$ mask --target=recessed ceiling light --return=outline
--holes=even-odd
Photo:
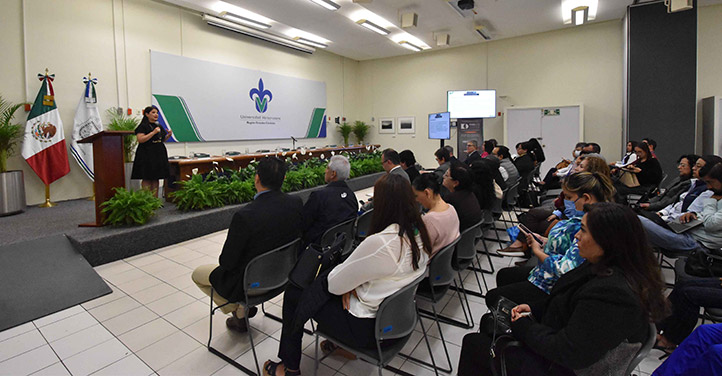
[[[422,51],[422,48],[411,43],[407,41],[401,41],[397,43],[406,48],[416,52]]]
[[[227,20],[246,25],[257,28],[263,29],[267,29],[271,28],[271,25],[266,23],[255,20],[232,13],[226,11],[222,11],[219,15],[223,18]]]
[[[572,24],[574,19],[575,24],[580,24],[578,16],[583,14],[577,13],[580,9],[579,8],[587,7],[586,14],[586,18],[584,18],[584,23],[595,19],[598,7],[598,0],[561,0],[561,7],[563,22],[565,24]]]
[[[583,6],[572,9],[572,23],[575,25],[581,25],[586,22],[588,21],[588,12],[589,8],[586,6]]]
[[[355,22],[359,23],[358,24],[371,30],[382,35],[387,35],[391,32],[390,31],[372,22],[365,19],[361,19]]]
[[[491,40],[492,38],[491,34],[490,34],[488,29],[484,26],[483,25],[479,25],[475,27],[475,31],[484,39],[487,40]]]
[[[322,48],[327,48],[327,45],[322,43],[318,42],[312,40],[297,36],[292,39],[300,43],[301,43],[315,47]]]
[[[313,2],[329,10],[334,11],[339,9],[341,5],[339,5],[334,2],[330,0],[310,0]]]

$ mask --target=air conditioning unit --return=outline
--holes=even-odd
[[[665,0],[665,4],[667,7],[667,12],[670,13],[678,12],[693,9],[693,0]]]

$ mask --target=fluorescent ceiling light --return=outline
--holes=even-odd
[[[492,38],[491,34],[490,34],[488,29],[484,26],[483,25],[479,25],[475,27],[475,31],[484,39],[487,40],[491,40]]]
[[[422,48],[411,43],[407,41],[401,41],[397,43],[406,48],[416,52],[422,51]]]
[[[571,22],[575,25],[581,25],[586,22],[588,21],[588,7],[584,6],[585,7],[578,7],[573,9],[572,12],[572,18],[573,22]]]
[[[292,39],[300,43],[301,43],[315,47],[322,48],[327,48],[327,45],[322,43],[318,42],[312,40],[297,36]]]
[[[575,18],[575,22],[579,22],[574,15],[577,8],[584,7],[588,7],[586,14],[586,18],[584,22],[593,21],[596,17],[598,6],[598,0],[561,0],[561,7],[563,22],[565,24],[572,24],[572,18]]]
[[[387,35],[391,32],[390,31],[372,22],[365,19],[361,19],[355,22],[359,23],[358,24],[371,30],[382,35]]]
[[[329,10],[334,11],[339,9],[341,5],[339,5],[334,2],[330,0],[310,0],[313,2]]]
[[[246,25],[257,28],[263,29],[267,29],[271,28],[271,25],[266,23],[255,20],[232,13],[226,11],[222,11],[219,15],[223,18],[227,20]]]
[[[210,25],[225,29],[263,40],[269,42],[291,48],[295,50],[311,54],[316,50],[313,48],[289,39],[285,38],[263,31],[238,24],[230,21],[206,14],[203,14],[203,20]]]

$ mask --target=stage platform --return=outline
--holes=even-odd
[[[29,207],[25,213],[7,217],[0,217],[0,246],[54,235],[65,234],[74,246],[93,267],[150,251],[228,228],[233,214],[244,204],[227,206],[220,208],[189,212],[178,211],[172,203],[166,202],[164,207],[156,211],[156,216],[143,226],[131,226],[91,228],[80,228],[78,224],[92,221],[94,216],[94,203],[85,199],[60,202],[57,207],[51,208]],[[371,187],[383,173],[376,173],[348,180],[349,187],[355,191]],[[322,186],[290,193],[301,197],[305,202],[312,191],[322,188]]]

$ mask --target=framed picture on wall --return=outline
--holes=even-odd
[[[401,134],[415,134],[415,117],[411,116],[413,117],[399,117],[397,120],[399,127],[398,133]]]
[[[380,118],[379,121],[379,125],[378,129],[380,134],[391,134],[396,133],[396,128],[394,118]]]

